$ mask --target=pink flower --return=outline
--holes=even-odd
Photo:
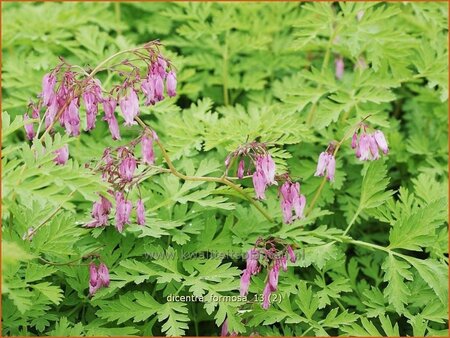
[[[176,96],[176,91],[177,81],[175,73],[172,71],[170,71],[167,76],[166,83],[167,88],[167,92],[170,98],[171,97]]]
[[[54,90],[54,89],[56,82],[56,77],[51,73],[47,73],[49,74],[45,74],[42,80],[42,91],[41,96],[43,100],[43,104],[48,107],[53,100],[55,95]]]
[[[358,136],[356,132],[355,132],[352,137],[351,146],[352,149],[355,149],[358,145]]]
[[[141,88],[143,92],[146,96],[146,100],[145,105],[151,105],[155,104],[155,83],[153,78],[149,75],[141,84]]]
[[[374,136],[372,135],[368,135],[369,139],[369,146],[371,155],[371,159],[374,160],[379,159],[380,157],[378,150],[378,146]]]
[[[56,155],[55,159],[54,157],[54,162],[58,165],[62,165],[66,164],[67,161],[69,156],[69,151],[68,146],[67,144],[62,147],[63,148],[58,149],[54,152]]]
[[[158,74],[156,74],[154,78],[155,92],[154,90],[155,96],[156,103],[157,102],[163,100],[164,98],[163,91],[164,93],[164,85],[163,78]]]
[[[327,166],[327,179],[330,181],[334,181],[335,171],[335,157],[332,155],[330,155],[329,160]]]
[[[248,291],[250,283],[251,273],[246,269],[244,269],[244,270],[241,277],[240,284],[240,295],[242,296],[246,296],[248,293]]]
[[[264,175],[262,171],[258,170],[254,172],[253,177],[253,185],[255,190],[256,198],[259,199],[265,199],[266,180]]]
[[[58,112],[59,108],[58,102],[55,95],[51,100],[45,113],[45,124],[46,128],[49,128],[52,124]]]
[[[122,179],[127,182],[131,182],[133,178],[134,173],[136,169],[136,160],[130,155],[123,159],[119,166],[119,173]]]
[[[155,159],[153,145],[153,138],[149,136],[148,136],[146,132],[142,137],[141,142],[142,159],[143,163],[146,163],[153,166]]]
[[[221,336],[227,336],[229,332],[228,331],[228,321],[229,320],[225,319],[222,325],[221,332]]]
[[[98,271],[98,278],[103,286],[108,287],[110,283],[109,271],[105,264],[103,263],[102,262],[99,266]]]
[[[135,118],[139,113],[139,103],[138,98],[136,92],[132,89],[131,88],[127,96],[123,96],[120,100],[120,107],[125,120],[125,121],[124,125],[129,126],[131,126],[137,124],[134,120]]]
[[[275,185],[277,184],[275,180],[275,164],[273,160],[269,154],[266,155],[266,156],[258,158],[259,166],[262,170],[263,171],[267,186],[268,185]]]
[[[340,56],[335,59],[335,74],[336,78],[340,80],[343,78],[344,72],[344,60],[342,56]]]
[[[300,219],[304,218],[303,212],[306,205],[306,199],[304,195],[300,194],[300,183],[294,183],[287,181],[280,187],[281,201],[280,203],[283,215],[283,219],[284,223],[288,224],[296,219]],[[293,209],[295,212],[295,218],[292,214]]]
[[[89,295],[92,296],[94,295],[96,291],[102,287],[108,287],[110,282],[109,277],[109,273],[108,269],[104,263],[101,263],[97,269],[97,267],[95,263],[91,262],[89,266],[89,272],[90,276],[89,281]]]
[[[132,206],[131,202],[125,200],[124,196],[122,192],[116,192],[115,196],[116,202],[116,227],[119,232],[123,232],[123,227],[124,225],[129,223],[129,219],[131,212]]]
[[[97,96],[94,92],[90,91],[91,92],[84,92],[83,95],[82,95],[86,110],[87,124],[86,131],[92,130],[95,127],[96,117],[98,110],[98,100]]]
[[[103,120],[107,122],[112,136],[113,140],[119,140],[121,139],[119,130],[119,126],[116,118],[114,112],[117,105],[117,101],[113,99],[108,99],[103,101],[103,103],[104,115]]]
[[[284,272],[287,272],[287,260],[286,256],[282,256],[284,257],[281,257],[280,262],[282,268]]]
[[[96,291],[102,286],[101,281],[99,278],[98,273],[97,267],[94,263],[90,263],[89,268],[90,279],[89,280],[89,295],[92,296],[93,296]]]
[[[293,263],[295,263],[296,259],[296,257],[295,253],[290,245],[287,246],[287,251],[290,257],[290,261]]]
[[[334,180],[335,168],[335,156],[327,152],[322,152],[319,156],[317,167],[314,176],[324,176],[326,170],[327,174],[327,178],[330,182]]]
[[[253,275],[257,274],[260,270],[259,265],[258,267],[259,252],[257,249],[253,248],[254,249],[250,249],[247,253],[246,270],[247,270],[249,274]]]
[[[370,149],[370,138],[368,134],[363,133],[360,137],[360,138],[357,150],[357,158],[359,153],[359,158],[361,161],[370,160],[372,157]]]
[[[388,154],[389,150],[387,142],[385,137],[382,131],[378,130],[376,130],[374,134],[374,137],[378,146],[382,151],[384,154]]]
[[[93,205],[92,213],[91,213],[94,220],[86,224],[86,227],[98,227],[106,225],[108,221],[108,216],[112,207],[112,205],[110,201],[106,198],[102,196],[101,197],[100,201],[95,202]]]
[[[158,55],[157,62],[154,66],[156,67],[156,72],[163,78],[167,77],[166,76],[167,63],[165,59]]]
[[[66,131],[69,135],[74,136],[78,136],[80,133],[80,119],[79,112],[78,101],[75,97],[70,103],[68,107],[63,114],[63,118],[64,126],[66,129]]]
[[[268,309],[270,305],[270,296],[272,292],[271,291],[269,283],[266,283],[266,285],[263,292],[263,299],[262,308],[264,309]]]
[[[270,286],[270,290],[272,291],[276,291],[277,289],[279,273],[279,266],[276,262],[273,267],[269,271],[268,283]]]
[[[137,202],[136,208],[137,218],[137,224],[141,225],[145,225],[145,211],[144,204],[141,198]]]
[[[245,163],[243,159],[241,159],[238,166],[237,175],[238,178],[241,179],[243,178],[245,169]]]
[[[26,133],[27,138],[30,140],[31,140],[34,138],[35,134],[33,126],[33,123],[28,123],[29,118],[28,113],[25,113],[23,119],[25,123],[24,126]]]

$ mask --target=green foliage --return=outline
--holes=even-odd
[[[218,335],[225,318],[230,331],[240,335],[285,336],[448,336],[448,94],[448,5],[444,3],[311,2],[305,3],[137,3],[3,3],[2,19],[2,336],[143,336]],[[110,187],[84,164],[99,159],[105,147],[123,145],[135,139],[141,127],[121,128],[122,141],[112,141],[106,123],[98,118],[96,129],[77,138],[57,135],[31,143],[25,140],[23,115],[30,100],[40,93],[42,76],[56,65],[60,56],[72,64],[92,68],[115,52],[159,38],[162,52],[177,68],[178,95],[148,107],[141,105],[140,117],[156,130],[177,170],[188,176],[222,177],[225,156],[247,141],[265,141],[281,175],[288,172],[300,185],[310,211],[305,218],[283,225],[276,186],[269,187],[266,199],[259,204],[275,221],[270,223],[245,197],[219,182],[185,180],[152,167],[139,187],[146,209],[147,225],[130,224],[121,234],[114,229],[114,214],[104,228],[86,229],[93,202]],[[272,236],[294,245],[297,261],[281,272],[275,300],[266,311],[260,305],[267,269],[252,278],[248,300],[225,298],[239,296],[239,277],[246,264],[242,255],[260,238]],[[370,128],[382,130],[389,142],[390,153],[368,164],[359,161],[348,143],[355,127],[363,118]],[[336,157],[336,178],[332,184],[314,176],[318,156],[332,140],[343,141]],[[101,260],[110,268],[111,284],[89,297],[89,267],[91,260]],[[54,165],[54,151],[67,144],[70,150],[70,161],[64,166]],[[254,192],[251,177],[235,181],[253,201]],[[335,60],[342,55],[345,64],[342,80],[335,76]],[[203,297],[204,301],[168,301],[172,295]],[[161,151],[156,150],[156,165],[166,168]],[[110,88],[112,77],[104,76],[101,83]],[[319,188],[321,192],[314,206],[312,201]],[[225,257],[208,255],[226,253]]]

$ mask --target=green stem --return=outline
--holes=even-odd
[[[229,104],[228,83],[228,77],[227,79],[228,71],[228,39],[229,31],[227,31],[225,35],[225,41],[223,53],[222,73],[223,85],[223,92],[224,104],[227,105]]]
[[[359,215],[361,211],[361,210],[362,209],[358,208],[349,224],[345,230],[343,234],[345,236],[347,234],[354,223]]]
[[[328,41],[324,57],[321,68],[321,75],[325,75],[324,74],[325,71],[328,66],[329,61],[332,47],[334,39],[335,39],[339,31],[338,27],[332,31],[332,33]],[[308,125],[310,125],[312,121],[315,112],[317,108],[317,102],[318,101],[314,102],[307,116],[307,120],[306,121]],[[318,91],[322,89],[322,85],[317,86]]]
[[[116,20],[119,25],[121,21],[121,13],[120,2],[115,2],[114,5]],[[117,28],[116,30],[119,35],[122,33],[120,28]]]

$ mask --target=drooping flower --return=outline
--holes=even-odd
[[[269,283],[266,283],[263,293],[263,299],[262,308],[267,310],[269,308],[270,304],[270,297],[272,292],[271,292]]]
[[[124,125],[129,126],[131,126],[137,124],[134,120],[135,118],[139,113],[139,101],[136,93],[134,89],[130,89],[128,93],[128,95],[121,97],[119,102],[122,113],[124,117],[125,121]]]
[[[279,273],[279,269],[280,267],[278,263],[276,261],[274,265],[269,271],[268,283],[269,283],[271,291],[276,291],[277,289]]]
[[[119,173],[122,179],[127,182],[131,182],[133,178],[135,170],[136,170],[136,161],[134,157],[130,155],[127,155],[121,162],[119,166]]]
[[[176,96],[176,89],[177,83],[176,74],[172,71],[170,71],[167,76],[166,82],[167,92],[170,98],[171,97]]]
[[[306,205],[306,199],[304,195],[300,194],[300,185],[298,182],[294,183],[287,180],[280,188],[281,201],[280,202],[283,215],[283,221],[287,224],[292,223],[296,219],[300,219],[304,218],[303,212]],[[295,216],[293,215],[293,211],[295,212]]]
[[[275,263],[269,271],[268,276],[267,282],[265,288],[263,292],[263,302],[262,307],[267,310],[270,305],[270,299],[271,293],[275,292],[277,290],[279,271],[280,266],[279,266],[278,262],[275,262]]]
[[[385,137],[382,131],[378,130],[376,130],[374,134],[374,137],[378,146],[382,151],[384,154],[388,154],[389,150],[387,142]]]
[[[335,171],[335,157],[332,155],[331,154],[328,162],[327,165],[327,179],[330,181],[334,181]]]
[[[343,78],[344,72],[344,60],[342,56],[340,56],[335,59],[335,74],[336,78],[340,80]]]
[[[240,284],[240,294],[241,296],[245,296],[248,294],[249,284],[250,286],[251,273],[246,269],[244,269],[241,277]]]
[[[355,132],[352,137],[351,146],[352,149],[355,149],[358,145],[358,134]]]
[[[326,171],[327,175],[326,174],[327,178],[330,182],[334,180],[335,170],[335,156],[327,151],[323,152],[322,152],[319,156],[317,167],[314,176],[324,176]]]
[[[257,160],[257,168],[261,168],[264,175],[266,183],[266,185],[275,185],[277,184],[275,180],[275,164],[273,160],[270,155],[271,154],[268,154],[263,157],[259,157]]]
[[[369,147],[372,161],[380,158],[379,152],[378,150],[378,146],[376,141],[374,135],[368,135],[369,139]]]
[[[107,267],[104,263],[100,263],[98,270],[98,278],[103,286],[108,287],[110,283],[109,271]]]
[[[51,100],[46,110],[45,115],[45,124],[47,130],[53,123],[56,116],[58,112],[59,108],[58,102],[55,96],[51,99]]]
[[[221,331],[221,336],[225,337],[226,336],[227,336],[229,332],[228,331],[228,319],[226,318],[222,324]]]
[[[63,148],[58,149],[54,152],[56,155],[55,159],[54,157],[54,162],[59,165],[63,165],[66,164],[67,161],[69,156],[69,151],[68,146],[67,144],[62,147]]]
[[[155,89],[154,94],[155,92],[155,98],[156,102],[158,102],[164,99],[164,84],[163,79],[159,74],[155,74],[154,77],[154,81]]]
[[[245,161],[242,159],[241,159],[238,166],[237,175],[238,178],[241,179],[243,178],[245,169]]]
[[[67,133],[72,136],[78,136],[80,133],[80,120],[78,102],[78,98],[74,98],[70,103],[68,107],[64,112],[62,116],[62,121]]]
[[[91,90],[85,91],[82,95],[84,103],[86,110],[87,124],[86,131],[92,130],[95,126],[96,118],[98,111],[98,104],[101,100],[101,96],[99,98],[99,94],[101,95],[101,89],[96,85],[91,87]]]
[[[287,248],[288,255],[290,256],[290,261],[293,263],[295,263],[296,259],[296,257],[295,253],[290,245],[288,245]]]
[[[253,180],[253,185],[255,190],[256,198],[259,199],[265,199],[266,179],[264,173],[260,170],[258,170],[254,172],[252,180]]]
[[[155,98],[155,82],[153,78],[149,75],[141,84],[141,88],[143,92],[146,96],[146,100],[145,105],[152,105],[156,103]]]
[[[369,160],[372,158],[370,150],[370,138],[368,134],[364,133],[360,136],[360,137],[357,149],[357,158],[358,156],[361,161]]]
[[[258,263],[259,256],[259,252],[256,248],[252,248],[254,249],[251,249],[247,252],[246,269],[251,275],[253,275],[257,274],[260,270]]]
[[[103,196],[101,196],[99,201],[98,201],[93,204],[93,208],[91,214],[94,219],[90,222],[86,224],[86,227],[98,227],[103,226],[107,224],[109,214],[112,207],[111,203],[108,199]]]
[[[41,95],[43,102],[44,106],[49,106],[55,96],[54,89],[56,82],[56,77],[51,73],[47,73],[49,74],[45,74],[42,80],[42,91]]]
[[[145,208],[142,199],[139,199],[137,202],[136,206],[137,220],[137,224],[141,225],[145,225],[146,221],[145,220]]]
[[[143,163],[145,163],[153,166],[155,159],[153,145],[153,137],[151,137],[146,133],[143,134],[141,141],[142,159]]]
[[[235,332],[231,332],[231,334],[228,330],[228,318],[225,318],[225,319],[222,325],[221,330],[221,336],[229,336],[227,335],[233,336],[237,336],[237,333]]]
[[[33,126],[33,123],[28,123],[29,118],[28,113],[25,113],[23,119],[25,123],[24,126],[26,133],[27,138],[30,140],[31,140],[34,138],[35,134]]]
[[[97,290],[101,287],[101,282],[98,276],[98,272],[97,267],[92,261],[89,266],[89,272],[90,276],[89,281],[89,295],[92,296],[94,295]]]
[[[119,232],[123,232],[123,227],[125,224],[129,224],[129,218],[131,213],[132,207],[132,205],[130,201],[126,201],[122,192],[116,192],[115,194],[116,206],[116,227]]]
[[[104,114],[103,120],[107,122],[108,124],[109,129],[111,133],[113,140],[119,140],[121,139],[119,130],[119,126],[114,112],[117,105],[117,101],[111,98],[109,99],[103,100],[103,104]]]
[[[108,287],[110,282],[109,277],[109,273],[108,269],[104,263],[101,263],[98,268],[94,262],[91,262],[89,266],[89,276],[90,274],[89,283],[89,295],[92,296],[102,287]]]

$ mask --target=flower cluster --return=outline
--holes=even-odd
[[[330,181],[334,181],[335,171],[335,158],[334,154],[336,147],[336,143],[331,141],[326,150],[326,151],[322,152],[319,156],[317,167],[314,176],[324,176],[326,172],[326,178]]]
[[[306,205],[306,197],[300,193],[300,185],[298,182],[294,183],[289,179],[279,188],[279,193],[281,196],[281,200],[280,202],[283,215],[283,219],[286,224],[292,223],[296,219],[300,219],[304,218],[304,209]]]
[[[89,266],[89,273],[90,277],[89,282],[89,295],[92,296],[102,287],[108,287],[110,283],[109,271],[107,267],[104,263],[100,263],[98,267],[94,262],[91,262]]]
[[[157,134],[153,131],[145,130],[141,136],[126,146],[121,146],[114,149],[109,148],[105,149],[101,161],[94,170],[101,172],[103,180],[107,181],[113,189],[109,191],[110,198],[115,200],[115,224],[118,231],[122,233],[124,225],[130,224],[130,218],[133,207],[133,203],[128,200],[127,196],[134,187],[138,187],[138,184],[145,174],[145,169],[137,173],[140,165],[145,167],[154,164],[155,158],[153,146],[153,142],[157,139]],[[99,201],[95,202],[93,206],[92,213],[93,220],[85,225],[87,227],[99,227],[107,225],[110,213],[112,209],[112,204],[106,197],[101,196]],[[145,209],[143,201],[140,197],[135,203],[136,217],[136,223],[140,225],[145,225]],[[135,156],[135,147],[140,142],[141,146],[141,157],[140,159]]]
[[[240,285],[240,296],[247,296],[250,284],[251,276],[260,273],[263,267],[267,267],[268,271],[266,284],[263,293],[263,301],[262,306],[265,310],[269,307],[271,294],[277,290],[279,272],[280,268],[286,272],[287,270],[287,261],[288,257],[293,264],[296,260],[296,256],[291,246],[284,243],[277,239],[272,238],[267,240],[259,239],[257,241],[254,248],[250,249],[247,253],[246,269],[242,273]]]
[[[388,154],[389,150],[387,142],[385,137],[382,131],[376,130],[372,133],[367,133],[368,126],[365,124],[361,124],[358,129],[354,133],[352,138],[351,145],[352,149],[355,149],[356,157],[363,161],[372,160],[376,160],[380,158],[379,149],[385,154]]]
[[[130,52],[136,57],[135,63],[125,60],[116,65],[106,68],[125,78],[122,83],[113,87],[111,91],[106,91],[99,80],[94,77],[95,73],[105,69],[100,68],[88,73],[78,66],[72,66],[62,59],[60,64],[42,78],[42,91],[37,102],[29,104],[28,110],[32,110],[32,119],[40,120],[40,111],[44,109],[45,131],[54,135],[56,122],[71,136],[76,136],[80,135],[82,124],[87,132],[95,128],[100,104],[103,108],[104,114],[103,119],[107,123],[113,139],[118,141],[120,137],[119,125],[115,112],[119,104],[126,127],[136,124],[135,119],[139,114],[139,93],[145,95],[145,105],[154,104],[164,99],[164,88],[170,97],[175,96],[177,83],[176,74],[171,63],[160,54],[158,47],[158,42],[151,42],[142,47]],[[30,121],[29,111],[24,114],[25,130],[27,138],[31,140],[39,135],[40,130],[34,131],[34,121]],[[68,157],[68,147],[57,153],[54,161],[58,164],[64,164]],[[145,75],[141,74],[141,68],[136,65],[137,61],[147,65]],[[81,121],[80,109],[85,109],[86,121]]]
[[[236,176],[240,179],[244,178],[244,173],[252,176],[253,183],[257,199],[265,199],[265,192],[267,188],[272,185],[277,185],[275,178],[275,164],[267,149],[265,144],[254,141],[250,143],[242,145],[235,151],[228,155],[225,161],[226,169],[227,172],[234,162],[238,161]]]

